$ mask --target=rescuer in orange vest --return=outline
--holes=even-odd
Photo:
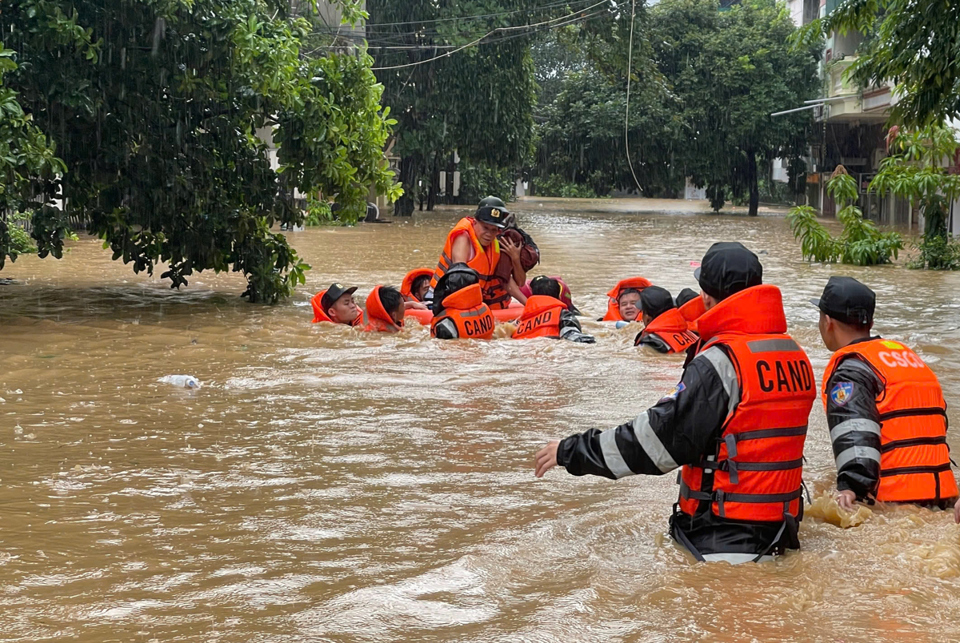
[[[952,471],[946,432],[947,427],[946,406],[940,385],[934,373],[915,352],[898,342],[871,335],[875,306],[875,292],[851,277],[831,277],[819,299],[811,301],[820,309],[819,331],[827,348],[835,352],[823,377],[823,397],[837,468],[838,505],[850,511],[856,500],[915,503],[927,506],[954,507],[956,516],[960,519],[957,484]]]
[[[493,336],[495,321],[490,309],[483,301],[477,273],[466,264],[453,264],[446,271],[444,277],[439,280],[433,300],[433,317],[431,325],[431,336],[441,339],[489,339]]]
[[[524,283],[526,274],[522,272],[520,256],[522,247],[508,240],[498,241],[498,236],[506,227],[506,221],[510,214],[499,199],[488,197],[482,201],[474,216],[461,219],[449,234],[430,283],[431,291],[426,296],[433,299],[433,291],[452,264],[463,263],[476,271],[485,303],[498,308],[509,307],[511,296],[516,298],[522,303],[526,301],[513,277],[505,285],[495,274],[502,251],[510,255],[515,275],[520,274],[520,283]]]
[[[406,302],[401,294],[397,289],[387,286],[375,286],[366,299],[365,308],[360,326],[364,331],[393,332],[399,332],[403,326]]]
[[[656,286],[649,286],[641,292],[640,303],[644,328],[635,338],[635,346],[648,346],[663,354],[684,352],[698,342],[698,337],[688,330],[687,322],[678,310],[672,297],[666,289]]]
[[[539,337],[561,338],[580,343],[595,343],[595,338],[582,333],[582,328],[575,315],[561,298],[562,294],[562,286],[558,280],[545,276],[538,276],[530,282],[530,296],[518,321],[513,335],[513,339],[527,339]]]
[[[706,310],[699,322],[701,341],[698,354],[685,368],[680,383],[658,403],[629,422],[605,431],[594,429],[546,444],[535,456],[537,478],[559,463],[574,475],[592,474],[614,479],[636,474],[663,475],[682,466],[680,497],[670,521],[671,535],[699,560],[723,560],[733,563],[767,560],[770,554],[799,547],[797,528],[802,515],[801,482],[803,449],[808,415],[817,394],[810,362],[798,344],[785,333],[787,327],[780,291],[774,286],[762,285],[762,267],[756,255],[738,243],[716,243],[708,250],[697,273]]]
[[[363,322],[361,312],[352,296],[358,288],[355,287],[345,288],[339,284],[335,283],[328,288],[318,293],[310,300],[315,314],[313,323],[325,322],[357,326]]]

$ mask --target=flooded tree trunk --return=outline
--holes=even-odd
[[[400,164],[400,170],[399,181],[404,189],[404,193],[397,201],[394,207],[394,216],[411,216],[414,209],[417,190],[417,184],[419,179],[418,172],[419,165],[417,157],[414,155],[402,157]]]
[[[439,155],[434,155],[434,159],[431,170],[431,177],[427,200],[427,211],[433,211],[435,207],[437,195],[440,190],[439,179]]]
[[[749,216],[758,216],[759,196],[758,171],[756,157],[755,153],[752,152],[747,154],[747,180],[749,188]]]

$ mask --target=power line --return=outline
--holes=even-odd
[[[565,6],[570,6],[588,2],[591,0],[565,0],[527,8],[509,11],[493,13],[441,18],[426,20],[386,23],[375,23],[363,25],[367,28],[374,27],[382,27],[397,26],[419,24],[432,24],[446,22],[481,19],[526,13]],[[613,5],[617,4],[616,0],[604,0],[609,2]]]
[[[526,29],[542,26],[567,20],[565,24],[553,24],[551,28],[565,26],[584,19],[584,17],[577,15],[603,4],[607,4],[610,0],[600,0],[599,2],[561,17],[548,20],[538,23],[523,25],[497,28],[470,42],[457,48],[429,59],[397,65],[370,68],[374,71],[382,71],[405,68],[429,63],[439,59],[444,58],[479,44],[486,38],[496,33]],[[570,21],[572,16],[574,20]]]

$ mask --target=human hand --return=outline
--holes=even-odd
[[[847,511],[853,511],[856,500],[856,494],[850,490],[843,490],[838,493],[836,500],[841,508]]]
[[[959,524],[960,524],[960,500],[959,498],[957,502],[955,505],[954,510],[954,514],[955,522]]]
[[[537,452],[535,458],[535,474],[537,478],[541,478],[549,470],[557,465],[557,455],[559,444],[559,440],[553,440]]]
[[[515,265],[520,265],[520,254],[522,249],[522,245],[514,242],[508,238],[502,238],[500,241],[501,250],[508,256]]]
[[[414,301],[406,301],[405,304],[405,309],[409,310],[410,309],[427,310],[428,308],[425,303]]]

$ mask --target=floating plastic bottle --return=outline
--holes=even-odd
[[[192,389],[197,389],[201,387],[201,384],[199,380],[193,376],[187,375],[168,375],[157,380],[162,383],[170,384],[177,387]]]

